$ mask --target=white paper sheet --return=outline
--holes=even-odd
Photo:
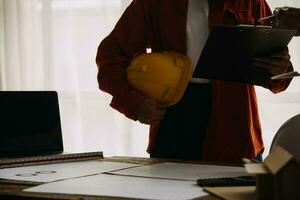
[[[166,163],[153,164],[155,165],[142,166],[134,168],[115,171],[111,174],[122,175],[127,175],[143,177],[162,178],[182,180],[186,180],[195,181],[198,179],[211,178],[232,177],[243,176],[248,176],[244,167],[219,166],[215,165],[191,164],[178,163],[164,162]]]
[[[195,182],[187,181],[170,180],[134,177],[101,174],[91,176],[72,179],[50,183],[45,184],[24,190],[24,191],[33,192],[67,194],[90,195],[102,196],[119,197],[143,199],[170,199],[174,200],[178,199],[182,200],[187,199],[191,199],[207,195],[207,193],[203,191],[201,187],[197,186]]]
[[[49,182],[77,177],[95,174],[126,168],[131,167],[140,166],[135,164],[119,163],[115,162],[93,161],[81,161],[79,162],[73,162],[61,163],[42,165],[31,166],[12,168],[0,169],[0,178],[3,179],[18,180],[36,182]]]

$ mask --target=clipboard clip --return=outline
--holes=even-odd
[[[243,28],[259,28],[272,29],[272,26],[258,25],[244,24],[239,24],[237,25],[236,26],[236,27]]]
[[[259,29],[263,32],[268,35],[269,33],[270,35],[270,31],[272,28],[271,26],[257,25],[241,24],[235,26],[238,28],[239,28],[239,32],[243,32],[248,29]]]

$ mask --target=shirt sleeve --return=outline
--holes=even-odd
[[[285,90],[289,85],[292,79],[273,80],[269,79],[270,80],[267,80],[264,86],[262,86],[270,90],[274,93],[278,93]],[[269,7],[265,0],[256,0],[256,4],[254,9],[254,13],[255,21],[256,21],[261,18],[268,16],[272,14],[272,12]],[[287,72],[293,71],[293,67],[292,64],[291,64],[288,69]],[[288,49],[287,50],[288,52]]]
[[[146,39],[146,29],[144,21],[143,0],[134,0],[125,11],[117,23],[113,30],[100,44],[97,52],[96,61],[98,68],[98,74],[97,76],[99,87],[102,91],[106,92],[112,95],[111,107],[112,107],[131,119],[136,120],[136,114],[140,106],[147,98],[130,86],[126,74],[126,69],[130,63],[131,59],[138,53],[145,50],[147,44]]]

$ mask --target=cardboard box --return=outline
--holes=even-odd
[[[295,160],[293,156],[287,151],[283,148],[279,146],[276,146],[269,155],[264,161],[264,163],[258,164],[245,164],[246,170],[249,174],[257,176],[256,195],[256,200],[292,200],[300,199],[300,166],[299,162]]]

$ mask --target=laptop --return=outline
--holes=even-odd
[[[0,91],[0,133],[1,137],[0,144],[0,157],[17,157],[53,154],[58,154],[63,152],[63,146],[60,115],[57,92],[53,91]]]
[[[24,165],[30,165],[34,163],[40,163],[55,162],[79,160],[86,160],[98,158],[103,158],[103,154],[101,151],[97,152],[77,153],[68,153],[64,152],[62,134],[60,115],[58,96],[57,91],[0,91],[0,158],[0,168],[10,167]]]

